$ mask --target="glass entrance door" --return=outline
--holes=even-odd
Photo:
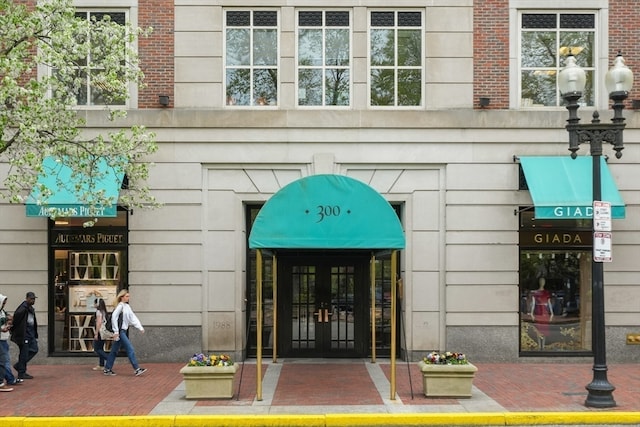
[[[327,357],[365,357],[367,345],[368,307],[368,258],[359,256],[323,257],[282,257],[280,261],[279,278],[279,290],[282,297],[280,305],[282,315],[279,322],[280,340],[279,346],[282,356]]]

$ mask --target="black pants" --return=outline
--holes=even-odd
[[[26,342],[19,344],[19,355],[18,362],[14,366],[18,372],[18,377],[19,377],[25,374],[27,369],[27,364],[38,352],[38,346],[37,339],[33,338],[34,339],[25,340]]]

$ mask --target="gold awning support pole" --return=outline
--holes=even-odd
[[[258,401],[262,401],[262,330],[263,326],[262,324],[263,320],[262,311],[262,288],[263,284],[262,271],[262,254],[259,248],[256,255],[256,291],[257,311],[256,315],[257,329],[256,333],[257,335],[257,363],[256,370],[257,374],[256,385],[256,398]]]
[[[397,251],[393,250],[391,256],[391,274],[392,278],[391,283],[391,360],[390,383],[390,400],[396,400],[396,308],[397,300],[396,302],[397,292],[396,286],[397,280],[396,272],[397,256]]]
[[[273,296],[273,322],[272,327],[273,341],[272,345],[273,353],[272,357],[273,363],[277,363],[277,298],[277,294],[278,296],[277,287],[277,257],[274,252],[272,259],[272,264]]]
[[[370,274],[371,296],[371,363],[376,363],[376,312],[375,314],[376,304],[375,283],[376,275],[375,277],[376,269],[376,259],[374,254],[372,252],[370,263]]]

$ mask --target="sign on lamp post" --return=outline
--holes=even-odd
[[[596,262],[612,262],[612,248],[611,217],[611,203],[604,201],[593,201],[593,260]]]

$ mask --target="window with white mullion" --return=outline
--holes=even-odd
[[[596,14],[592,12],[583,12],[521,11],[520,16],[520,106],[525,107],[554,107],[561,106],[563,101],[560,95],[557,80],[558,73],[565,65],[566,57],[570,54],[574,55],[579,66],[586,71],[586,86],[580,102],[586,106],[593,106],[595,101],[596,45]]]
[[[230,106],[278,106],[278,16],[276,11],[259,10],[257,11],[237,10],[226,11],[225,28],[225,82],[226,104]]]
[[[115,94],[117,92],[103,75],[106,70],[93,66],[97,62],[91,57],[101,51],[101,46],[93,45],[94,41],[87,35],[77,34],[78,43],[88,43],[89,48],[87,57],[79,61],[75,69],[76,75],[72,91],[76,96],[77,106],[84,106],[125,105],[126,101],[123,97]],[[77,19],[86,20],[90,22],[102,21],[106,16],[111,21],[123,26],[125,26],[127,19],[127,13],[123,11],[77,11],[75,15]],[[126,60],[124,45],[122,61]],[[59,72],[55,68],[54,73]]]
[[[348,11],[298,11],[297,50],[297,101],[299,106],[350,106],[351,79],[350,16]]]
[[[370,105],[376,107],[380,106],[407,107],[421,106],[423,102],[423,82],[424,78],[423,69],[423,36],[424,32],[422,12],[416,11],[370,11],[369,53],[370,63]]]

